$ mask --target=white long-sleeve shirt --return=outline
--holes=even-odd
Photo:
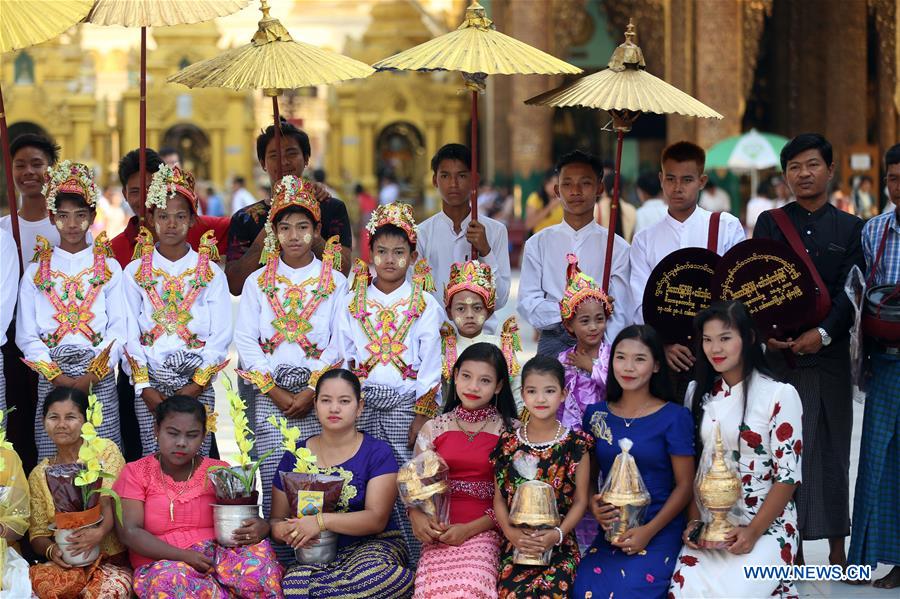
[[[0,345],[4,345],[7,340],[6,333],[14,315],[19,286],[19,274],[18,253],[13,236],[4,229],[0,228]]]
[[[471,259],[471,245],[466,239],[466,231],[471,219],[471,214],[465,217],[461,223],[459,233],[454,231],[452,220],[442,211],[420,223],[418,227],[418,238],[417,247],[420,258],[424,258],[430,266],[435,284],[434,296],[440,307],[444,308],[444,292],[449,279],[451,265],[456,262],[463,262]],[[492,267],[496,289],[496,303],[495,310],[499,311],[508,301],[511,279],[511,273],[507,231],[504,225],[498,221],[487,217],[479,217],[478,221],[483,224],[491,252],[485,256],[479,256],[478,260]],[[495,332],[498,326],[498,319],[493,315],[484,325],[486,332]]]
[[[573,253],[578,257],[580,270],[595,279],[598,285],[602,285],[608,229],[593,221],[576,231],[568,223],[564,222],[545,228],[526,241],[521,270],[517,311],[523,319],[537,329],[546,329],[561,322],[559,302],[563,296],[566,284],[567,254]],[[617,234],[614,241],[610,280],[608,293],[614,300],[614,311],[606,328],[606,338],[612,340],[630,321],[633,313],[629,288],[629,244]]]
[[[403,378],[403,373],[392,363],[383,364],[379,362],[372,367],[364,383],[391,387],[402,395],[414,390],[417,398],[421,397],[440,383],[442,362],[440,328],[443,321],[443,311],[431,295],[424,292],[425,308],[412,325],[402,343],[406,348],[399,354],[404,363],[417,372],[417,379]],[[337,333],[338,343],[338,353],[348,361],[353,360],[357,369],[373,355],[366,346],[373,342],[366,334],[361,325],[351,314],[349,307],[354,295],[352,291],[340,302]],[[407,317],[404,313],[409,309],[409,301],[412,294],[412,284],[405,282],[390,294],[384,294],[371,283],[366,290],[366,307],[367,317],[374,326],[380,325],[379,315],[384,309],[394,313],[396,329],[400,327]]]
[[[123,344],[127,337],[127,326],[128,311],[125,304],[121,268],[114,258],[106,258],[106,267],[111,271],[111,278],[102,287],[90,309],[93,315],[86,323],[90,330],[102,337],[101,341],[95,345],[88,337],[79,332],[70,332],[60,340],[59,345],[74,345],[92,349],[97,355],[113,342],[109,358],[109,367],[114,368],[123,354]],[[19,304],[16,320],[16,343],[24,355],[25,359],[34,362],[51,362],[48,345],[41,339],[59,330],[60,324],[55,318],[57,311],[45,294],[35,286],[34,277],[41,264],[33,263],[27,267],[20,283]],[[91,286],[94,247],[92,243],[85,249],[73,254],[58,247],[53,247],[50,265],[52,271],[71,277],[80,274],[81,291],[86,297]],[[52,276],[54,292],[61,297],[65,293],[62,276]],[[67,305],[81,300],[70,298],[62,301]]]
[[[229,345],[232,339],[231,299],[223,271],[214,263],[210,262],[209,267],[214,276],[200,292],[189,309],[191,320],[184,326],[199,340],[206,343],[202,348],[190,349],[177,331],[169,334],[164,331],[151,345],[141,345],[140,336],[151,331],[158,325],[151,317],[156,310],[146,290],[138,284],[135,276],[141,267],[141,260],[137,259],[127,265],[124,271],[124,293],[129,312],[129,330],[126,348],[130,355],[139,365],[160,369],[166,358],[180,350],[196,351],[202,358],[201,368],[217,366],[227,359]],[[182,283],[182,295],[186,297],[192,291],[191,282],[195,274],[186,272],[197,267],[199,254],[190,248],[186,255],[173,263],[154,249],[152,260],[153,269],[167,273],[171,277],[180,278]],[[156,292],[163,298],[165,277],[154,276]],[[134,388],[138,392],[151,385],[146,383],[137,383]]]
[[[712,213],[697,205],[693,213],[682,223],[667,213],[662,221],[636,234],[633,240],[630,253],[631,267],[631,295],[634,306],[633,319],[637,323],[643,323],[642,300],[647,281],[653,269],[664,258],[676,250],[693,247],[707,248],[710,218]],[[745,239],[744,229],[739,220],[728,212],[721,212],[718,238],[717,253],[721,256],[732,247]]]
[[[343,356],[335,352],[334,338],[335,324],[338,319],[338,310],[347,292],[347,280],[339,271],[332,269],[334,289],[318,306],[308,319],[311,329],[304,334],[322,353],[318,358],[308,357],[298,343],[283,340],[270,355],[262,350],[260,343],[272,338],[278,332],[273,324],[276,317],[268,298],[260,288],[258,280],[266,268],[262,268],[249,275],[243,286],[234,333],[234,339],[240,358],[241,367],[245,370],[273,375],[277,366],[284,364],[304,367],[314,371],[320,370]],[[301,305],[306,306],[312,299],[312,291],[317,288],[323,264],[319,259],[313,258],[310,264],[295,270],[279,259],[276,274],[289,280],[291,285],[303,285]],[[277,302],[283,303],[286,284],[280,281],[277,285]]]

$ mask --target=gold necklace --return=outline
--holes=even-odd
[[[179,491],[173,496],[169,491],[164,479],[164,473],[159,455],[157,453],[157,458],[160,468],[160,475],[163,488],[167,496],[170,500],[169,507],[170,521],[174,523],[174,506],[175,500],[181,496],[190,487],[186,486]],[[175,481],[174,477],[169,476],[173,482],[187,482],[191,480],[194,474],[195,466],[195,460],[196,456],[193,456],[191,464],[191,470],[189,475],[185,481]]]
[[[458,428],[466,435],[468,443],[474,442],[474,440],[486,427],[488,423],[493,421],[493,417],[489,418],[485,418],[480,427],[475,430],[470,432],[463,427],[455,413],[454,414],[454,419],[456,423]]]

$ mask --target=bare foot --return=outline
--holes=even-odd
[[[876,580],[873,584],[874,588],[885,589],[892,589],[900,587],[900,566],[894,566],[888,574],[882,578]]]

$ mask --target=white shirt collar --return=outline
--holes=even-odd
[[[172,267],[178,267],[188,260],[188,259],[193,257],[196,253],[192,248],[188,247],[187,253],[179,259],[175,261],[171,261],[159,252],[158,243],[155,246],[153,259],[154,263],[165,265]]]
[[[460,229],[459,233],[455,233],[453,221],[442,209],[438,214],[439,216],[439,221],[443,223],[450,232],[458,237],[462,237],[465,236],[466,227],[471,220],[471,210],[460,223]]]
[[[376,287],[374,283],[370,284],[367,291],[367,295],[368,299],[372,299],[377,301],[382,304],[391,303],[400,298],[409,296],[411,292],[411,285],[407,280],[402,285],[389,294],[385,294]]]

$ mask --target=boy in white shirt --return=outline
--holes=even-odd
[[[20,285],[19,307],[16,323],[16,342],[24,354],[24,361],[39,374],[35,427],[35,437],[39,459],[53,455],[57,450],[44,429],[42,413],[44,400],[54,387],[73,387],[87,393],[91,388],[102,403],[103,423],[98,432],[99,436],[111,440],[121,448],[118,399],[113,371],[122,351],[121,342],[127,338],[127,314],[122,287],[121,269],[113,256],[104,232],[91,243],[87,241],[88,230],[96,215],[96,203],[101,193],[86,165],[64,161],[49,171],[44,193],[51,221],[59,232],[59,247],[52,247],[49,241],[39,235],[35,262],[27,266]]]
[[[664,258],[676,250],[693,247],[709,248],[721,256],[732,247],[746,238],[740,221],[728,212],[713,213],[698,205],[699,194],[708,181],[705,172],[705,150],[690,142],[682,141],[669,145],[661,154],[661,170],[659,176],[664,196],[668,205],[668,212],[662,221],[636,234],[631,247],[631,295],[634,306],[633,317],[635,323],[643,324],[642,300],[647,281],[654,267]],[[690,349],[680,343],[666,346],[667,362],[675,373],[686,372],[692,368],[695,359]],[[713,234],[715,247],[709,247]]]
[[[321,262],[312,253],[313,240],[320,229],[321,212],[313,184],[288,174],[275,184],[271,208],[265,225],[267,233],[262,258],[265,266],[251,274],[244,283],[234,335],[243,370],[237,371],[240,376],[257,387],[255,415],[256,451],[261,455],[280,446],[281,434],[267,422],[269,416],[287,417],[288,427],[299,427],[303,440],[321,431],[313,406],[315,385],[322,373],[344,361],[335,350],[334,333],[340,305],[346,294],[346,279],[340,272],[340,243],[336,236],[328,240]],[[281,455],[276,451],[261,463],[260,471],[263,493],[263,511],[267,518],[270,510],[272,481]]]
[[[443,300],[451,265],[473,259],[472,251],[473,245],[478,253],[478,260],[491,268],[496,286],[496,310],[505,307],[509,295],[511,275],[508,246],[508,235],[505,225],[495,220],[479,214],[477,221],[471,221],[471,153],[467,147],[456,143],[442,146],[432,159],[433,183],[442,198],[442,210],[418,225],[418,240],[417,247],[420,257],[426,260],[434,276],[435,288],[433,295],[440,304]],[[498,328],[497,318],[491,317],[484,325],[485,331],[492,333]]]
[[[197,397],[211,413],[215,408],[215,395],[212,384],[217,373],[228,364],[228,347],[232,337],[231,317],[231,302],[224,274],[216,263],[219,257],[213,232],[208,230],[201,239],[199,251],[194,251],[186,241],[188,231],[196,222],[198,200],[194,191],[194,177],[176,167],[162,165],[153,175],[146,199],[147,223],[156,232],[157,244],[150,229],[141,227],[135,254],[137,258],[125,268],[124,290],[129,312],[129,336],[125,347],[135,391],[135,407],[144,455],[155,454],[157,447],[154,431],[154,411],[167,396],[182,395]],[[208,455],[211,439],[208,435],[201,446],[202,455]]]
[[[537,354],[555,356],[575,344],[575,339],[563,328],[559,307],[566,285],[567,255],[571,253],[577,256],[581,270],[599,282],[603,280],[608,229],[596,223],[593,218],[594,203],[603,191],[603,168],[599,160],[590,154],[577,150],[563,156],[558,162],[555,169],[559,177],[555,192],[562,198],[564,213],[563,222],[544,229],[527,240],[524,250],[519,288],[518,314],[541,333]],[[606,330],[607,340],[613,340],[620,330],[629,324],[625,315],[633,312],[629,295],[629,245],[617,234],[614,240],[608,295],[615,301],[615,309]]]
[[[13,318],[17,299],[17,294],[19,283],[19,265],[17,259],[17,250],[13,236],[4,229],[0,229],[0,345],[5,345],[7,340],[7,330]],[[4,412],[6,408],[6,381],[5,377],[3,355],[0,353],[0,412]],[[0,419],[4,418],[0,413]]]

